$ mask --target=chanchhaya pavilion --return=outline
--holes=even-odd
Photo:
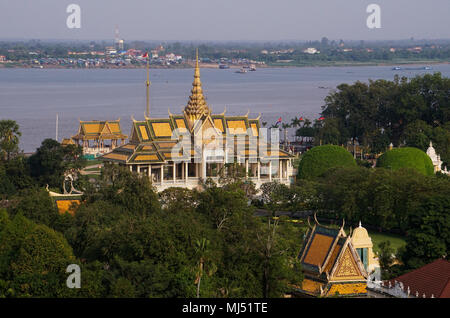
[[[258,189],[264,182],[277,181],[287,185],[292,183],[293,177],[292,155],[284,150],[279,149],[279,139],[274,137],[268,142],[265,137],[270,134],[261,129],[259,117],[253,119],[248,117],[248,113],[243,116],[227,116],[224,112],[220,114],[212,114],[203,93],[197,54],[194,77],[190,97],[181,115],[169,114],[168,118],[151,118],[147,112],[144,122],[133,119],[131,135],[128,143],[101,157],[104,161],[112,162],[127,166],[132,171],[148,176],[157,190],[161,191],[169,187],[181,187],[193,189],[200,185],[200,181],[209,178],[218,181],[220,171],[224,171],[225,163],[237,163],[245,170],[247,179],[253,181]]]

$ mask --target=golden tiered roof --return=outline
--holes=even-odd
[[[198,56],[198,48],[196,54],[196,62],[194,76],[194,80],[192,84],[191,95],[189,96],[189,100],[184,110],[187,119],[192,123],[196,120],[201,119],[202,115],[209,114],[211,112],[206,102],[203,94],[201,81],[200,78],[200,74]]]
[[[243,149],[237,156],[248,158],[258,156],[259,143],[255,142],[250,146],[249,138],[253,138],[259,141],[260,116],[254,119],[248,118],[248,114],[241,116],[225,116],[225,111],[220,114],[211,114],[211,110],[206,103],[201,86],[198,56],[197,50],[194,78],[188,103],[184,109],[183,114],[171,114],[166,118],[151,118],[146,116],[144,121],[138,121],[133,119],[131,136],[128,144],[116,148],[110,153],[102,156],[103,159],[124,164],[143,164],[164,163],[175,159],[172,153],[172,148],[176,146],[182,135],[187,132],[192,136],[203,134],[203,143],[206,144],[212,140],[204,131],[215,131],[215,138],[223,140],[224,145],[228,134],[232,134],[243,137],[238,142],[244,143],[239,149]],[[271,150],[270,145],[266,145],[266,152],[261,152],[259,156],[269,159],[275,159],[280,158],[287,159],[293,156],[282,149]],[[190,156],[193,158],[201,156],[200,145],[193,145]]]
[[[91,121],[80,121],[79,129],[77,134],[71,137],[74,140],[81,140],[104,139],[127,139],[129,136],[122,134],[120,123],[120,119],[112,121],[99,121],[95,120]]]

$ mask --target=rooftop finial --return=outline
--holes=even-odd
[[[191,94],[187,105],[184,111],[187,117],[187,119],[193,122],[198,119],[204,114],[210,112],[210,111],[207,105],[202,91],[202,87],[200,77],[199,65],[198,54],[198,49],[196,49],[196,60],[194,76],[194,80],[192,84]]]
[[[359,227],[361,228],[362,227],[361,222],[360,220],[359,222]]]

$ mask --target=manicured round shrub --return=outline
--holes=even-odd
[[[428,155],[423,151],[417,148],[411,147],[404,147],[402,148],[396,148],[388,151],[378,158],[376,166],[388,169],[397,170],[401,168],[411,168],[425,175],[434,175],[434,170],[432,162]]]
[[[351,154],[345,148],[334,145],[324,145],[315,147],[308,151],[303,155],[298,167],[298,178],[303,179],[311,179],[321,175],[331,168],[340,167],[356,166],[356,162]]]

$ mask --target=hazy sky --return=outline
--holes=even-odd
[[[120,36],[126,40],[258,40],[317,40],[324,36],[333,39],[378,40],[387,39],[404,39],[408,38],[423,39],[450,38],[450,0],[281,0],[0,0],[0,38],[45,39],[112,39],[114,35],[114,25],[119,25]],[[381,6],[381,29],[369,29],[366,25],[367,16],[366,9],[371,2]],[[81,29],[67,29],[66,20],[69,15],[66,11],[67,6],[73,3],[81,6]]]

